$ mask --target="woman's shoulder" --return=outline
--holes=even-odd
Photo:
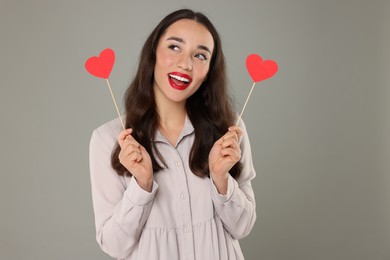
[[[105,143],[109,146],[113,146],[116,143],[119,133],[123,130],[120,118],[118,117],[101,125],[95,129],[94,130],[92,136],[92,140],[97,139],[104,142]]]

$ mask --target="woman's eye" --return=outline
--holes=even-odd
[[[178,46],[174,45],[170,45],[169,48],[175,51],[179,51],[180,49]]]
[[[197,54],[194,56],[201,60],[207,60],[207,59],[206,55],[202,54]]]

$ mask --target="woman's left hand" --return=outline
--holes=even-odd
[[[228,177],[228,173],[231,168],[241,159],[241,150],[238,142],[239,138],[242,134],[242,131],[239,126],[230,126],[227,133],[215,142],[209,154],[209,165],[210,175],[217,178],[221,177],[224,178]]]

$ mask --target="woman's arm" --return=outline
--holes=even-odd
[[[237,180],[236,180],[229,174],[226,179],[227,190],[225,195],[220,195],[214,181],[211,177],[212,185],[212,197],[215,210],[222,221],[226,230],[236,239],[240,239],[248,235],[253,228],[256,218],[256,205],[255,198],[251,183],[252,180],[256,175],[253,164],[249,139],[246,130],[244,123],[241,121],[239,125],[243,133],[239,144],[241,151],[241,158],[240,160],[243,166],[241,174]]]
[[[157,183],[153,182],[152,189],[150,193],[141,188],[138,184],[135,178],[131,178],[126,189],[125,178],[117,174],[111,167],[111,153],[115,142],[106,137],[98,129],[93,132],[90,143],[90,165],[91,183],[93,204],[95,216],[96,236],[97,241],[103,251],[113,257],[120,258],[124,258],[132,252],[140,237],[144,226],[148,218],[156,191],[158,187]]]

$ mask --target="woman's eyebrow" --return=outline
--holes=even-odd
[[[185,43],[184,39],[178,37],[172,36],[168,38],[167,41],[169,40],[173,40],[181,43]]]
[[[182,38],[174,36],[170,36],[172,37],[167,38],[167,42],[168,40],[172,40],[185,44],[186,42]],[[197,48],[208,52],[211,54],[211,50],[206,46],[202,45],[198,45]]]
[[[197,48],[200,49],[204,50],[208,52],[209,52],[210,56],[211,54],[211,50],[207,47],[203,45],[198,45]]]

